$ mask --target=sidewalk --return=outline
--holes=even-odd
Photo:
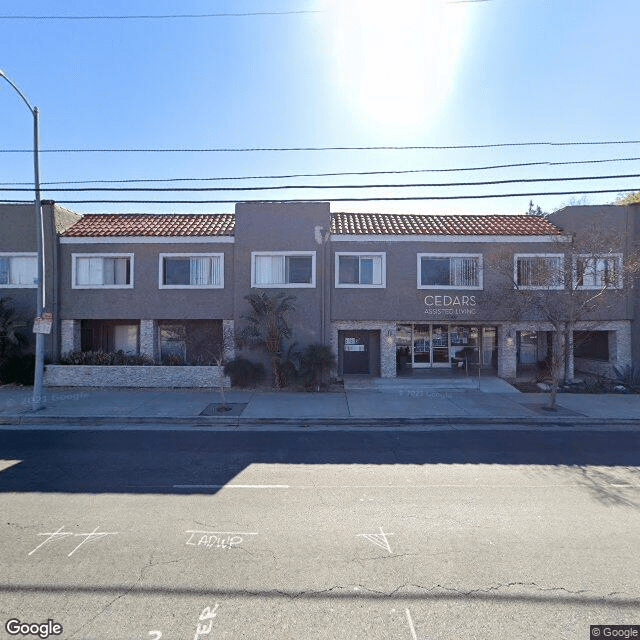
[[[62,428],[67,426],[117,428],[187,428],[191,427],[236,429],[321,427],[342,428],[371,427],[465,429],[495,428],[512,429],[581,427],[598,430],[625,429],[640,429],[640,395],[558,394],[557,399],[558,411],[545,411],[548,395],[520,393],[505,383],[484,390],[472,389],[402,388],[380,390],[348,387],[342,392],[314,393],[278,391],[228,391],[225,395],[233,410],[225,414],[215,410],[221,398],[216,391],[169,389],[160,390],[52,388],[46,390],[45,409],[38,411],[31,410],[32,388],[0,387],[0,424],[21,428]]]

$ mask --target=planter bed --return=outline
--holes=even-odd
[[[153,388],[212,388],[218,385],[219,375],[217,366],[111,366],[89,365],[47,365],[45,369],[45,385],[49,387],[110,387]],[[230,387],[230,380],[225,377],[224,381],[225,387]]]

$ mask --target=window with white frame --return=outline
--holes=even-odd
[[[133,288],[133,254],[72,254],[72,288]]]
[[[33,253],[0,253],[0,287],[5,288],[32,288],[37,287],[37,254]]]
[[[418,254],[418,288],[445,289],[455,288],[462,289],[482,289],[482,254]]]
[[[224,286],[223,264],[224,254],[160,254],[160,279],[159,284],[160,288],[220,288]]]
[[[523,289],[564,289],[564,258],[563,254],[516,254],[514,257],[514,280],[516,287]]]
[[[252,287],[292,287],[315,287],[315,252],[252,252]]]
[[[578,289],[599,289],[610,288],[617,289],[622,288],[622,280],[621,276],[622,266],[622,256],[618,254],[594,255],[585,254],[583,255],[574,256],[573,262],[574,270],[574,286]]]
[[[360,287],[367,288],[384,288],[386,284],[386,253],[336,253],[335,282],[335,287],[354,288]]]

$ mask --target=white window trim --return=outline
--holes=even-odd
[[[471,253],[417,253],[417,289],[454,290],[483,290],[483,254]],[[479,271],[478,286],[441,285],[422,285],[421,280],[421,260],[423,257],[428,258],[478,258],[478,267]]]
[[[251,288],[276,288],[280,289],[289,288],[316,288],[316,251],[257,251],[251,253]],[[312,279],[311,283],[267,284],[255,284],[255,256],[311,256],[312,260],[312,269],[311,273]]]
[[[224,253],[159,253],[159,278],[158,276],[159,289],[220,289],[224,288]],[[167,285],[163,284],[163,276],[164,268],[163,261],[165,257],[174,258],[188,258],[197,257],[201,258],[208,257],[216,257],[220,258],[220,283],[207,285]]]
[[[565,255],[561,253],[518,253],[514,255],[513,275],[514,289],[525,290],[564,290],[565,266]],[[522,285],[518,284],[518,258],[532,258],[534,257],[549,258],[560,258],[562,262],[560,274],[561,273],[562,284],[554,286],[544,286]]]
[[[578,285],[577,262],[578,258],[613,258],[616,260],[617,276],[615,286],[605,286],[604,289],[615,290],[623,289],[622,276],[622,265],[623,253],[591,253],[593,254],[586,253],[584,254],[577,254],[572,256],[572,265],[573,287],[577,290],[598,290],[603,289],[601,286],[595,285],[592,286]]]
[[[386,288],[386,252],[335,252],[335,288],[360,288],[367,289],[376,288],[374,289]],[[381,257],[381,284],[361,284],[339,283],[339,259],[341,256],[356,257]]]
[[[0,257],[32,257],[36,259],[36,266],[38,256],[37,252],[0,252]],[[39,284],[36,283],[32,284],[0,284],[0,289],[28,289],[37,288]]]
[[[72,289],[89,289],[93,290],[112,289],[134,289],[134,253],[72,253]],[[76,285],[76,261],[78,257],[83,258],[130,258],[130,284],[124,285]]]

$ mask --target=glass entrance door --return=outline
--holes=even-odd
[[[432,360],[433,366],[450,366],[449,353],[449,329],[448,325],[436,325],[435,323],[432,327]]]
[[[412,363],[414,368],[427,367],[431,366],[431,346],[430,325],[426,324],[417,324],[413,326],[412,347]]]

